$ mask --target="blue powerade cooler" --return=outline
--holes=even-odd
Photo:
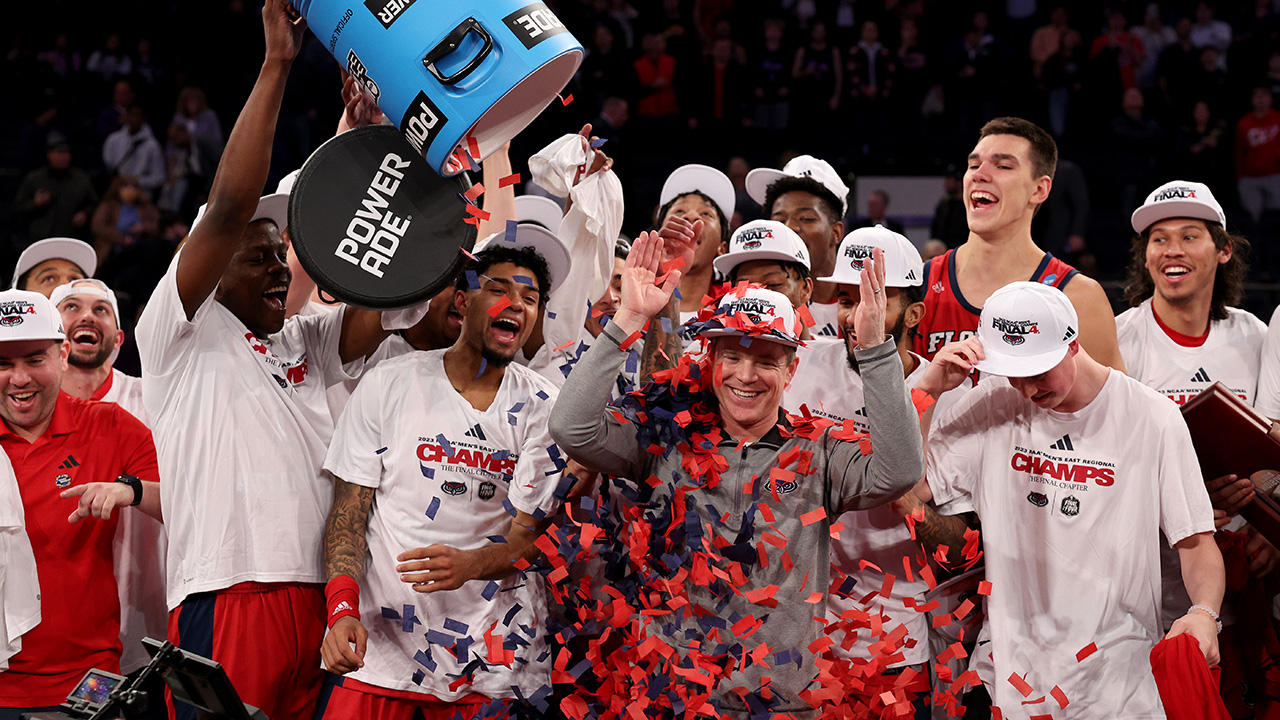
[[[523,0],[469,0],[453,3],[424,0],[293,0],[312,31],[368,93],[431,167],[446,177],[464,170],[452,157],[456,148],[468,148],[468,138],[475,139],[480,161],[497,150],[528,125],[572,78],[583,58],[583,48],[545,4]]]

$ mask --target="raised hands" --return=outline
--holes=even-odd
[[[342,70],[343,83],[342,96],[344,107],[344,113],[338,132],[365,126],[380,124],[383,119],[383,114],[376,101],[365,92],[361,86],[350,74]]]
[[[288,0],[266,0],[262,11],[266,46],[266,59],[293,62],[301,47],[306,26],[305,20],[301,18]]]
[[[959,386],[969,376],[977,362],[986,358],[981,343],[975,336],[947,344],[937,353],[926,369],[916,388],[928,393],[936,399],[942,393]]]
[[[646,323],[667,305],[679,283],[682,272],[678,269],[670,269],[658,284],[659,277],[662,273],[665,243],[662,237],[657,232],[645,232],[638,237],[628,255],[622,274],[622,297],[620,307],[613,320],[621,330],[629,334],[641,330]]]
[[[873,250],[873,256],[865,260],[860,276],[860,301],[854,315],[854,327],[860,348],[873,347],[882,343],[886,336],[885,320],[886,316],[886,301],[884,289],[885,275],[883,250],[878,247]]]

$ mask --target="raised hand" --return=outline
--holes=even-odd
[[[936,399],[942,393],[959,386],[969,376],[977,362],[986,358],[981,343],[975,336],[945,345],[936,355],[927,367],[916,388],[928,393]]]
[[[647,322],[667,305],[678,285],[682,271],[673,268],[664,278],[661,285],[657,284],[663,260],[665,243],[657,232],[644,232],[637,239],[628,255],[622,274],[622,294],[621,305],[614,318],[620,329],[630,334],[641,329]]]
[[[297,56],[302,45],[306,24],[287,0],[266,0],[262,11],[266,46],[266,58],[290,62]]]
[[[664,251],[663,258],[664,262],[674,260],[678,258],[683,259],[683,264],[676,262],[677,267],[686,273],[691,266],[702,235],[703,223],[701,219],[692,222],[682,216],[670,215],[659,230],[658,234],[664,242]]]
[[[873,347],[882,343],[886,335],[886,301],[884,289],[885,277],[883,250],[878,247],[874,249],[872,257],[864,261],[864,267],[860,274],[860,301],[854,315],[854,327],[860,348]]]

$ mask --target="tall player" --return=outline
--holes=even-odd
[[[1124,370],[1117,344],[1113,311],[1101,286],[1034,244],[1030,231],[1033,215],[1049,195],[1057,162],[1057,147],[1051,136],[1037,125],[1019,118],[1003,117],[988,122],[981,130],[979,140],[969,157],[962,190],[970,236],[962,246],[935,258],[926,267],[925,315],[920,323],[914,351],[930,359],[947,343],[975,335],[982,306],[994,291],[1012,282],[1028,280],[1057,287],[1065,293],[1079,315],[1081,345],[1100,363]]]

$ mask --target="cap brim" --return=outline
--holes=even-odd
[[[713,261],[713,268],[723,275],[727,276],[731,270],[742,263],[761,260],[776,260],[780,262],[788,262],[804,264],[802,260],[784,252],[773,250],[762,250],[758,251],[745,251],[740,253],[717,256]]]
[[[985,359],[978,361],[974,367],[981,372],[999,376],[1016,378],[1037,376],[1052,369],[1065,358],[1069,349],[1068,344],[1043,353],[1027,356],[1013,356],[994,352],[984,345]]]
[[[710,198],[727,220],[732,217],[735,210],[736,194],[732,182],[725,174],[714,168],[704,165],[692,164],[679,167],[669,175],[662,188],[660,196],[660,204],[665,204],[683,195],[693,192],[699,192]]]
[[[775,333],[770,334],[752,335],[750,337],[753,342],[757,340],[771,342],[790,347],[797,347],[801,344],[799,340],[785,338]],[[740,330],[729,328],[713,328],[700,331],[698,334],[703,337],[707,337],[711,338],[733,336],[745,336],[748,334]]]
[[[1154,224],[1162,220],[1173,218],[1191,218],[1224,224],[1224,218],[1202,203],[1177,200],[1171,200],[1153,205],[1144,206],[1135,210],[1131,218],[1132,226],[1136,233],[1141,233]]]
[[[16,288],[19,277],[39,264],[52,259],[64,259],[77,265],[84,273],[86,277],[92,277],[96,270],[97,260],[96,250],[85,242],[71,238],[47,238],[30,245],[20,256],[11,283],[11,288]]]
[[[767,196],[768,187],[787,174],[779,170],[771,168],[756,168],[747,174],[745,182],[745,188],[751,199],[763,206]]]
[[[547,263],[551,278],[550,287],[545,291],[550,295],[563,283],[570,269],[571,259],[567,250],[556,235],[541,226],[530,223],[522,223],[517,225],[515,242],[506,242],[504,232],[495,233],[477,243],[471,253],[478,253],[490,246],[502,246],[514,248],[528,247],[536,251]]]
[[[261,197],[251,222],[266,219],[272,220],[279,230],[284,230],[288,223],[288,215],[289,193],[276,193]]]

